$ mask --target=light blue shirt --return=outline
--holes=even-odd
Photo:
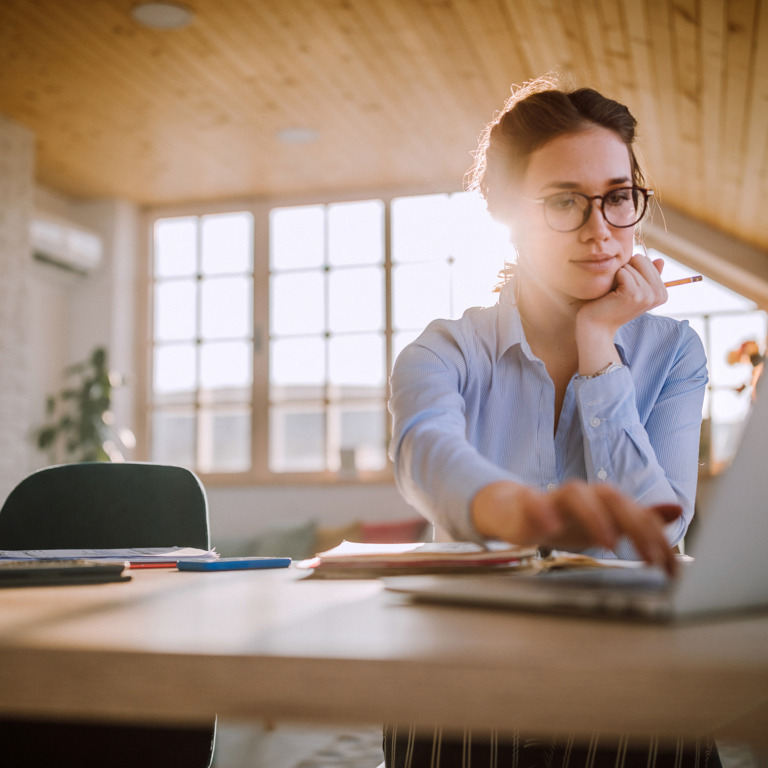
[[[554,428],[554,385],[541,361],[531,352],[510,290],[503,290],[496,306],[470,309],[458,320],[436,320],[399,355],[392,372],[390,410],[394,418],[391,452],[397,485],[405,500],[455,540],[480,540],[470,519],[470,503],[477,491],[490,483],[508,479],[546,492],[574,479],[612,483],[642,504],[680,503],[684,516],[666,527],[671,546],[681,541],[693,516],[698,470],[698,452],[703,398],[707,379],[706,360],[701,340],[686,322],[646,313],[620,328],[614,339],[625,368],[589,380],[573,376],[566,392],[556,432]],[[586,551],[594,556],[638,559],[636,549],[624,537],[611,552],[594,548]]]

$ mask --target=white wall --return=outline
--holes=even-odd
[[[96,345],[107,345],[112,367],[134,380],[134,385],[117,392],[115,408],[119,423],[134,429],[136,415],[134,411],[136,362],[135,327],[137,296],[137,245],[141,239],[139,211],[130,203],[115,200],[77,201],[33,185],[33,137],[25,130],[0,118],[0,204],[0,269],[0,415],[4,418],[0,435],[0,499],[28,472],[47,463],[47,458],[33,449],[27,433],[44,421],[45,396],[60,389],[64,367],[87,357]],[[291,527],[310,520],[333,527],[360,520],[402,520],[416,516],[390,484],[360,485],[349,484],[333,486],[208,487],[213,539],[249,538],[271,527]],[[52,266],[33,263],[29,257],[28,226],[33,210],[54,215],[99,233],[106,248],[102,265],[86,278],[66,273]],[[5,414],[15,413],[15,428],[6,429]],[[22,281],[30,300],[22,301]]]
[[[0,495],[2,499],[24,473],[28,465],[29,387],[31,371],[29,338],[30,320],[34,304],[31,296],[28,255],[29,247],[29,223],[32,205],[34,152],[33,136],[28,131],[0,116]]]

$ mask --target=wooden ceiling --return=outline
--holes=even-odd
[[[0,5],[0,112],[36,134],[38,182],[76,198],[118,197],[148,205],[261,196],[308,195],[401,187],[460,186],[479,133],[508,95],[510,85],[555,69],[628,104],[640,121],[641,151],[661,202],[765,251],[768,243],[768,0],[229,0],[184,0],[195,16],[191,25],[174,31],[143,28],[129,14],[136,0],[1,0]],[[319,135],[314,143],[286,144],[277,140],[279,130],[309,128]]]

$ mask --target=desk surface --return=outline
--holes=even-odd
[[[768,745],[768,614],[674,626],[656,626],[468,608],[410,604],[383,591],[379,581],[298,581],[295,570],[182,574],[176,570],[134,571],[132,582],[89,586],[0,589],[0,713],[40,716],[92,717],[162,721],[207,721],[213,713],[230,720],[258,719],[339,722],[349,724],[395,721],[449,727],[515,727],[524,732],[703,734]]]

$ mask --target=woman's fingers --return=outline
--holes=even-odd
[[[674,572],[676,564],[674,554],[665,537],[664,526],[678,517],[682,511],[679,505],[671,504],[642,507],[610,485],[571,482],[550,493],[542,493],[518,484],[501,481],[482,488],[473,500],[472,513],[476,530],[483,536],[507,541],[521,545],[539,545],[568,550],[579,550],[593,545],[612,549],[620,536],[629,537],[643,560],[663,566],[670,573]]]
[[[630,500],[617,495],[608,497],[607,509],[612,516],[618,529],[632,541],[641,556],[645,561],[662,566],[670,573],[674,571],[676,563],[673,552],[666,539],[664,531],[664,521],[661,515],[652,507],[642,507]],[[611,488],[613,495],[618,493]]]
[[[611,549],[622,534],[630,539],[640,555],[647,562],[660,565],[671,573],[676,565],[674,554],[665,537],[664,525],[679,516],[681,510],[678,505],[661,505],[657,507],[642,507],[608,484],[591,485],[575,483],[567,485],[550,496],[553,507],[563,520],[563,532],[552,539],[541,543],[561,548],[581,548],[591,545],[595,545]]]

